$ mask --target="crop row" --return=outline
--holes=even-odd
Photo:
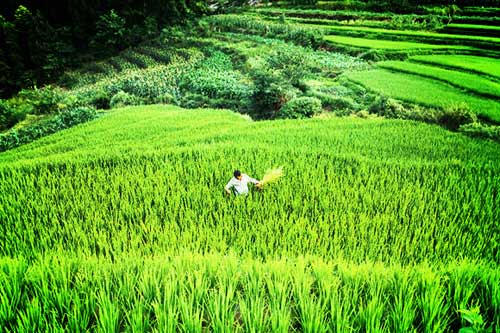
[[[485,97],[493,99],[500,99],[500,84],[489,80],[478,75],[466,73],[454,70],[450,70],[428,65],[405,62],[391,61],[377,63],[377,66],[390,70],[408,73],[443,81],[457,87],[462,88]]]
[[[329,35],[324,37],[325,40],[329,42],[352,46],[356,47],[389,50],[423,50],[427,49],[436,50],[472,50],[472,48],[467,46],[456,45],[428,44],[415,42],[401,41],[383,40],[363,38],[352,37],[337,35]]]
[[[462,263],[432,269],[424,265],[409,269],[398,266],[387,267],[369,263],[354,265],[340,261],[327,262],[314,258],[283,259],[264,262],[239,258],[234,256],[183,254],[172,258],[157,256],[142,259],[120,258],[114,262],[107,259],[57,256],[40,259],[30,263],[24,259],[0,259],[0,327],[7,331],[29,331],[114,332],[124,331],[197,332],[287,332],[291,331],[314,332],[342,332],[375,331],[407,332],[411,331],[444,332],[470,326],[466,310],[480,316],[483,326],[494,328],[500,326],[499,271],[480,264]]]
[[[497,59],[484,57],[465,55],[437,55],[427,56],[421,55],[423,56],[411,56],[411,60],[433,65],[441,66],[455,69],[477,73],[483,76],[492,77],[497,80],[500,80],[500,61]]]

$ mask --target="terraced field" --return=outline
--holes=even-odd
[[[483,77],[473,74],[466,73],[454,70],[446,69],[434,66],[408,62],[388,61],[376,64],[380,67],[398,72],[413,74],[424,77],[430,78],[448,83],[456,87],[464,89],[472,93],[492,99],[500,99],[500,84]]]
[[[324,37],[326,41],[338,44],[359,47],[367,49],[397,50],[407,51],[405,50],[448,50],[452,51],[457,50],[472,50],[475,48],[459,45],[448,45],[428,44],[416,42],[404,41],[393,41],[389,40],[361,38],[336,35],[329,35]]]
[[[500,104],[498,101],[471,96],[455,88],[431,79],[424,78],[420,76],[401,73],[396,73],[381,69],[362,72],[355,72],[347,74],[348,78],[378,93],[398,99],[431,107],[445,108],[447,107],[458,106],[464,103],[473,111],[479,115],[483,116],[494,122],[500,122]]]
[[[447,68],[453,68],[464,71],[470,72],[474,72],[484,77],[485,76],[491,77],[495,80],[500,80],[500,61],[490,58],[473,56],[455,55],[437,55],[427,56],[423,55],[421,56],[414,56],[410,57],[410,60],[440,66]]]

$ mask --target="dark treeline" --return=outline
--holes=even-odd
[[[47,0],[2,0],[0,7],[0,97],[10,96],[21,88],[44,84],[55,78],[61,71],[82,61],[108,55],[158,34],[160,27],[204,14],[208,9],[207,1],[179,0],[68,0],[56,3]]]

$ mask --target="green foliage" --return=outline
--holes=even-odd
[[[277,117],[279,111],[286,102],[296,97],[298,90],[285,80],[284,80],[282,76],[268,67],[264,66],[264,67],[253,69],[250,74],[254,83],[254,88],[252,97],[252,117],[259,119],[272,119]]]
[[[21,109],[23,108],[17,108],[8,101],[0,99],[0,131],[8,129],[26,117],[26,112]]]
[[[42,139],[30,145],[0,154],[0,243],[0,327],[9,331],[81,331],[99,329],[126,331],[238,330],[261,329],[266,332],[307,330],[323,332],[385,330],[392,332],[456,330],[470,326],[459,309],[481,308],[482,328],[497,325],[499,308],[498,230],[499,198],[493,196],[499,184],[498,143],[475,140],[426,124],[396,120],[346,118],[251,122],[233,112],[216,110],[185,110],[170,106],[142,106],[116,110],[95,121]],[[285,175],[278,184],[243,198],[226,198],[220,192],[236,166],[259,179],[270,166],[284,164]]]
[[[454,69],[464,71],[476,73],[482,76],[491,77],[496,80],[500,80],[500,61],[497,59],[485,57],[466,55],[421,55],[419,56],[413,56],[409,59],[419,62],[436,66],[440,66]]]
[[[59,131],[93,119],[96,117],[96,113],[95,109],[84,107],[76,107],[65,110],[54,116],[31,125],[20,129],[13,129],[5,133],[0,135],[0,151],[5,151],[33,141],[42,137],[55,133]]]
[[[438,114],[437,119],[437,123],[453,131],[457,131],[460,127],[460,126],[472,123],[477,122],[477,115],[473,112],[470,109],[467,105],[461,104],[457,104],[446,107],[443,111]]]
[[[221,52],[215,51],[207,58],[201,60],[194,64],[192,70],[186,71],[181,75],[179,87],[182,91],[205,96],[211,99],[222,99],[233,100],[242,102],[248,99],[252,92],[250,86],[244,82],[244,77],[238,72],[234,70],[231,60],[228,56]]]
[[[315,115],[321,113],[322,109],[321,101],[314,97],[298,97],[293,99],[292,99],[282,106],[278,114],[278,118],[285,119],[295,119],[311,117]]]
[[[353,81],[376,93],[407,102],[438,109],[444,109],[461,104],[466,103],[471,110],[478,115],[496,122],[500,122],[500,103],[492,100],[477,97],[464,94],[459,90],[442,83],[432,80],[412,75],[401,73],[394,73],[384,70],[379,69],[370,71],[348,73],[346,76]]]
[[[500,126],[489,125],[485,125],[478,122],[474,122],[472,123],[468,123],[460,126],[458,130],[463,133],[472,137],[494,140],[500,142]]]
[[[432,66],[407,62],[389,61],[376,64],[379,66],[394,71],[398,71],[411,74],[415,74],[420,76],[427,77],[449,83],[454,86],[465,89],[476,94],[487,98],[496,99],[500,99],[500,83],[495,82],[486,78],[481,77],[475,74],[465,73],[459,71],[446,69],[435,66]],[[496,61],[492,59],[491,62],[493,63]]]
[[[250,122],[234,112],[211,110],[185,110],[170,106],[139,106],[114,111],[96,121],[42,139],[32,144],[0,155],[0,199],[6,213],[24,206],[19,214],[3,214],[0,235],[4,255],[34,256],[44,250],[64,248],[67,252],[95,255],[118,256],[122,253],[151,254],[168,250],[177,253],[183,249],[207,252],[228,251],[261,258],[291,257],[313,255],[332,259],[342,257],[349,261],[383,260],[390,263],[449,262],[458,256],[473,260],[498,261],[497,231],[498,199],[490,196],[498,186],[498,143],[470,139],[435,126],[399,120],[337,118],[263,122]],[[236,166],[257,178],[273,165],[284,165],[285,175],[278,186],[250,194],[247,198],[225,199],[220,193]],[[15,227],[24,229],[23,234],[2,232]],[[41,204],[34,196],[46,198]],[[66,209],[69,202],[75,209]]]
[[[206,20],[213,31],[222,31],[237,32],[281,39],[305,46],[316,48],[322,44],[323,36],[321,30],[304,27],[301,27],[285,24],[267,22],[254,16],[244,15],[215,15],[207,18]]]
[[[40,89],[36,88],[32,89],[25,89],[19,92],[18,96],[21,101],[31,107],[31,113],[39,115],[53,114],[72,106],[76,101],[65,91],[60,88],[51,86],[46,86]]]
[[[123,48],[124,42],[126,20],[119,15],[113,8],[107,14],[101,15],[96,23],[96,32],[94,37],[91,42],[92,45],[96,52],[103,54],[109,54],[116,50]]]
[[[489,333],[493,332],[493,327],[486,328],[482,315],[481,315],[479,307],[476,307],[470,310],[464,309],[460,309],[459,311],[462,318],[467,324],[469,326],[463,327],[459,330],[459,333]]]
[[[123,91],[120,91],[114,95],[113,96],[109,102],[110,108],[116,108],[133,105],[137,105],[142,104],[142,100],[136,96],[127,93]]]

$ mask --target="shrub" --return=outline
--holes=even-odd
[[[296,97],[297,89],[287,82],[282,79],[283,78],[269,68],[255,68],[251,73],[254,84],[254,89],[251,98],[251,116],[256,119],[271,119],[276,118],[282,106],[290,100]]]
[[[369,113],[374,113],[388,118],[407,119],[407,113],[405,107],[399,102],[391,98],[388,98],[384,96],[380,96],[376,98],[376,99],[369,108]]]
[[[291,100],[285,104],[283,106],[279,112],[279,118],[289,118],[293,119],[311,117],[318,114],[322,111],[321,101],[314,97],[299,97]]]
[[[110,96],[106,90],[102,89],[96,89],[89,95],[83,100],[85,105],[86,104],[94,107],[97,109],[109,109],[110,107]]]
[[[500,126],[491,126],[482,124],[478,122],[475,122],[467,124],[461,125],[458,130],[463,133],[472,137],[487,139],[491,139],[500,142]]]
[[[239,72],[235,71],[230,58],[222,52],[216,51],[208,58],[202,59],[195,64],[193,69],[182,73],[179,86],[181,91],[203,95],[212,99],[219,99],[242,100],[249,97],[251,93],[251,88],[248,84],[244,82],[244,78]]]
[[[68,109],[53,117],[34,124],[30,126],[17,130],[13,130],[0,136],[0,151],[4,151],[33,141],[44,136],[55,133],[56,132],[96,118],[96,113],[95,109],[86,107],[75,107],[77,108]]]
[[[458,131],[461,125],[477,122],[477,118],[476,114],[471,111],[467,105],[463,104],[458,104],[446,108],[441,112],[437,116],[437,122],[442,126],[450,130],[454,131]]]
[[[96,24],[96,32],[91,44],[95,51],[102,54],[108,54],[123,47],[124,43],[124,38],[126,30],[126,24],[125,19],[121,17],[113,8],[109,13],[100,16]]]
[[[0,131],[8,129],[26,117],[27,112],[24,112],[22,108],[17,108],[13,106],[7,101],[0,99]]]
[[[132,105],[137,105],[142,104],[143,101],[138,97],[134,95],[130,94],[127,93],[123,91],[120,91],[114,95],[113,96],[110,101],[110,107],[113,108],[117,108]]]
[[[431,123],[436,123],[438,116],[443,112],[413,104],[403,104],[399,101],[383,96],[378,96],[369,108],[369,112],[372,113],[389,118],[402,119],[406,119],[426,122]]]
[[[32,113],[39,115],[44,114],[50,114],[58,112],[66,108],[71,107],[74,102],[64,90],[50,86],[47,86],[41,89],[24,89],[19,92],[18,96],[23,102],[32,106]]]
[[[206,107],[210,106],[210,98],[206,96],[200,94],[192,93],[188,93],[182,97],[180,101],[180,106],[187,108],[193,109],[194,108],[199,108]]]
[[[169,93],[164,93],[158,96],[153,99],[153,102],[159,104],[176,104],[177,102],[176,98],[171,94]]]

